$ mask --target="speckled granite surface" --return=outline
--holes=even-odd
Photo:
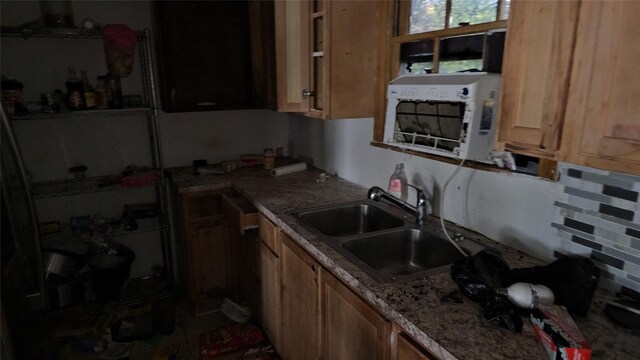
[[[547,359],[546,354],[535,338],[528,321],[524,319],[525,326],[522,334],[516,334],[492,325],[481,317],[478,306],[466,298],[463,304],[440,302],[440,295],[446,294],[457,288],[447,272],[407,282],[386,284],[377,282],[358,267],[298,223],[288,212],[318,206],[365,199],[367,189],[339,178],[332,177],[329,181],[319,184],[314,181],[321,171],[312,169],[299,173],[273,178],[267,171],[256,168],[244,169],[225,175],[193,175],[191,167],[171,169],[172,179],[180,193],[233,187],[254,203],[257,209],[262,212],[324,265],[377,308],[379,312],[397,324],[426,348],[443,359]],[[640,359],[640,338],[610,321],[603,313],[604,299],[612,294],[597,292],[588,316],[574,318],[580,329],[593,347],[592,359]],[[512,268],[527,267],[542,264],[538,260],[505,246],[498,244],[471,232],[459,230],[467,237],[481,243],[497,248]]]

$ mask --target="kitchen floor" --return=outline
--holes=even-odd
[[[200,335],[233,323],[233,321],[229,319],[219,310],[213,311],[193,317],[189,312],[186,304],[181,302],[176,305],[175,313],[176,319],[174,332],[169,335],[164,335],[157,332],[151,338],[125,343],[111,343],[109,349],[99,352],[91,352],[80,350],[82,348],[90,347],[92,343],[83,344],[77,337],[72,340],[60,342],[57,349],[57,358],[65,360],[70,359],[78,360],[109,359],[154,360],[166,359],[187,360],[194,360],[201,359],[200,348]],[[249,359],[242,356],[250,348],[246,348],[214,359],[218,360]],[[256,347],[261,348],[267,347],[271,344],[265,343]],[[262,357],[249,357],[254,360]]]

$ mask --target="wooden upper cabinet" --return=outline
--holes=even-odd
[[[640,15],[640,2],[632,1],[584,1],[581,6],[579,26],[574,58],[574,65],[566,117],[567,131],[563,139],[567,144],[564,161],[604,169],[640,175],[640,46],[636,22]]]
[[[576,1],[514,1],[511,4],[505,48],[501,90],[501,111],[498,141],[504,143],[507,150],[545,158],[556,159],[562,131],[567,99],[580,2]]]
[[[379,8],[377,1],[364,1],[292,0],[275,2],[276,60],[278,110],[285,112],[300,112],[308,116],[325,119],[335,119],[373,116],[374,106],[374,94],[378,60]]]
[[[310,91],[309,64],[310,52],[309,41],[310,35],[309,16],[310,10],[308,1],[276,1],[274,5],[275,15],[276,57],[278,111],[285,112],[306,112],[310,107],[309,97],[303,95],[303,91]]]
[[[275,96],[275,56],[273,34],[273,1],[262,1],[237,0],[233,1],[164,1],[154,2],[156,19],[159,74],[161,86],[162,109],[167,112],[225,110],[261,108],[274,108]]]

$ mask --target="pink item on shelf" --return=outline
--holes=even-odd
[[[159,175],[156,170],[145,170],[147,171],[137,172],[131,175],[122,177],[120,182],[121,186],[126,187],[140,187],[149,185],[154,183],[158,179]]]
[[[110,24],[104,26],[102,34],[104,43],[107,66],[110,74],[121,78],[128,76],[132,72],[134,60],[135,48],[137,39],[134,30],[123,24]]]

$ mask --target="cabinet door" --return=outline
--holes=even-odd
[[[322,359],[345,359],[380,360],[389,359],[390,323],[382,317],[365,302],[352,292],[338,280],[327,272],[323,272],[321,289],[322,295]]]
[[[280,326],[281,314],[280,310],[281,306],[280,299],[281,294],[280,273],[280,260],[278,256],[272,252],[268,246],[261,242],[260,251],[260,266],[261,272],[260,276],[261,286],[261,323],[264,331],[277,350],[281,351],[281,346]]]
[[[257,211],[249,201],[235,194],[222,194],[223,204],[222,203],[227,239],[230,249],[231,256],[227,261],[229,277],[229,284],[240,299],[253,305],[258,300],[252,295],[259,290],[255,283],[260,283],[256,277],[258,260],[256,241],[257,236],[244,232],[248,229],[258,227]]]
[[[402,334],[398,334],[397,339],[397,351],[396,360],[433,360],[438,358],[422,349],[416,344],[414,344],[412,340],[409,339]]]
[[[376,87],[380,22],[380,1],[325,1],[326,12],[325,27],[327,42],[324,47],[324,61],[326,65],[323,73],[327,79],[323,88],[316,89],[316,96],[323,96],[325,100],[320,102],[324,109],[324,118],[335,119],[372,117],[374,113],[374,102],[375,96],[372,90]]]
[[[501,91],[501,111],[498,141],[505,143],[505,148],[513,152],[554,159],[558,148],[565,114],[569,80],[579,7],[579,1],[515,1],[511,2],[504,56]]]
[[[568,129],[566,138],[569,150],[566,161],[599,168],[640,175],[640,61],[640,42],[638,41],[636,21],[640,16],[640,3],[636,1],[584,1],[581,6],[580,21],[574,59],[574,71],[572,76],[571,93],[567,111],[567,119]]]
[[[189,253],[190,271],[192,279],[196,312],[202,312],[212,309],[214,298],[227,288],[230,274],[229,270],[231,254],[231,250],[226,235],[226,230],[224,225],[222,215],[204,222],[198,222],[190,224],[190,228],[191,236],[189,237],[190,249]]]
[[[155,2],[159,35],[159,71],[161,82],[162,108],[168,112],[224,110],[255,108],[252,90],[252,72],[248,2],[244,1],[165,1]]]
[[[229,284],[228,258],[232,257],[224,221],[222,195],[227,190],[217,190],[204,192],[186,193],[181,196],[182,222],[182,237],[185,242],[186,256],[181,260],[181,264],[185,270],[188,290],[188,296],[193,312],[199,313],[213,309],[216,295],[220,294]]]
[[[276,42],[276,64],[278,111],[287,112],[307,112],[310,107],[310,97],[304,95],[303,91],[310,90],[310,71],[309,67],[310,61],[310,4],[308,0],[292,0],[288,1],[276,1],[274,5]]]
[[[282,272],[282,323],[281,354],[285,360],[306,360],[318,358],[318,345],[319,332],[318,325],[319,309],[318,305],[319,285],[318,281],[319,267],[313,259],[287,236],[283,235],[281,258]]]

